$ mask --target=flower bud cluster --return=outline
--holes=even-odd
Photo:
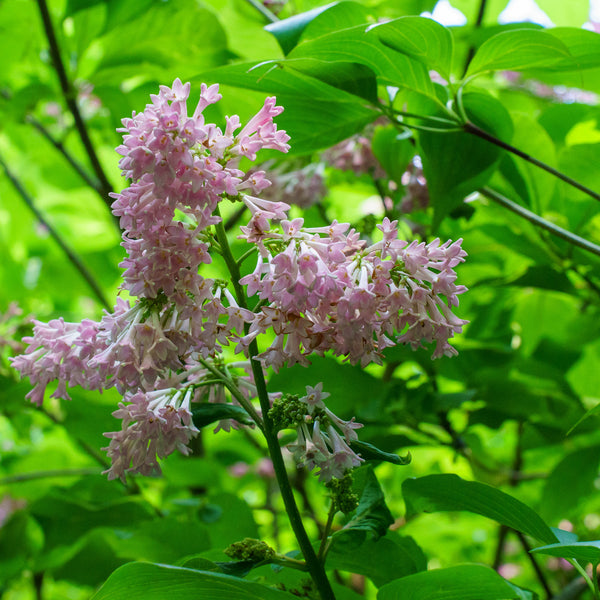
[[[264,541],[252,538],[246,538],[243,540],[232,544],[223,551],[229,557],[236,560],[249,561],[256,563],[271,559],[276,555],[275,551]]]

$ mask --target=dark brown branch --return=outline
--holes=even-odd
[[[58,77],[62,93],[68,108],[73,116],[76,128],[89,159],[93,170],[100,183],[103,199],[109,210],[112,203],[109,193],[113,191],[100,162],[77,104],[76,93],[67,76],[50,16],[46,0],[37,0],[38,5],[44,29],[49,45],[50,54]]]

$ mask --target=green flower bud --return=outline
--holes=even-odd
[[[246,538],[242,541],[233,543],[223,551],[229,557],[235,560],[256,562],[256,563],[273,558],[276,552],[266,543],[260,540],[251,538]]]

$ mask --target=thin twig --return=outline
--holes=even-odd
[[[257,10],[266,19],[271,23],[279,22],[279,18],[262,4],[262,3],[257,0],[247,0],[247,2]]]
[[[590,189],[559,171],[540,161],[534,157],[506,143],[478,127],[471,122],[467,121],[463,126],[464,131],[487,141],[523,159],[553,175],[566,183],[588,195],[596,200],[600,201],[600,194]]]
[[[68,259],[79,272],[91,289],[98,300],[108,311],[112,309],[98,283],[96,281],[91,273],[69,246],[66,243],[57,231],[45,218],[35,205],[33,199],[29,194],[21,183],[11,171],[0,156],[0,164],[4,169],[8,178],[11,182],[25,203],[40,223],[45,227],[52,238],[54,239]]]
[[[237,223],[244,214],[246,210],[246,206],[242,202],[242,205],[225,221],[224,226],[226,232],[230,231]]]
[[[545,575],[541,569],[534,554],[531,553],[531,547],[522,532],[515,530],[515,533],[529,560],[539,580],[547,595],[548,599],[552,598],[553,594],[552,590],[550,588]]]
[[[96,467],[91,468],[67,469],[61,469],[42,471],[38,471],[8,476],[0,478],[0,486],[31,481],[39,479],[44,479],[56,477],[73,477],[87,475],[100,475],[101,471]]]
[[[480,28],[483,22],[486,6],[487,0],[481,0],[480,3],[477,18],[472,30],[476,30]],[[472,44],[469,48],[465,62],[463,72],[463,78],[466,73],[475,53],[476,47]]]
[[[52,146],[60,152],[66,160],[88,186],[95,190],[104,202],[105,197],[100,182],[95,178],[89,175],[83,166],[74,158],[61,141],[55,139],[41,122],[36,119],[33,115],[27,115],[25,120],[39,131],[46,140],[50,142]]]
[[[596,255],[600,257],[600,246],[597,245],[581,237],[550,222],[516,203],[488,187],[485,187],[478,190],[480,194],[488,198],[501,205],[529,221],[533,224],[570,243]]]
[[[38,6],[44,29],[49,45],[49,50],[59,81],[62,93],[68,108],[73,116],[76,128],[78,132],[93,169],[101,185],[103,199],[109,210],[112,203],[109,193],[113,191],[110,183],[101,165],[76,101],[76,93],[67,76],[50,16],[46,0],[37,0]]]

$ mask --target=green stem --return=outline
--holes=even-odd
[[[199,360],[202,365],[218,378],[219,382],[226,386],[231,393],[250,416],[261,430],[264,431],[264,425],[262,420],[252,405],[241,393],[233,381],[224,373],[218,370],[216,367],[206,360],[200,358]]]
[[[256,253],[257,249],[256,247],[252,247],[251,249],[246,252],[236,261],[239,266],[241,266],[245,261],[245,260],[251,256]]]
[[[267,564],[274,564],[290,568],[301,571],[306,572],[308,571],[308,567],[304,561],[300,561],[283,555],[277,555],[277,556],[269,560]]]
[[[257,342],[253,340],[249,346],[249,356],[264,422],[263,432],[274,468],[282,499],[284,503],[289,520],[312,578],[318,590],[322,600],[336,600],[322,563],[318,559],[303,524],[302,520],[287,473],[277,435],[269,414],[271,406],[268,394],[262,366],[255,358],[259,353]],[[247,303],[244,291],[239,282],[240,276],[239,267],[231,251],[222,220],[215,226],[217,238],[222,248],[222,256],[229,270],[239,306],[247,309]],[[218,206],[215,213],[220,216]]]
[[[577,560],[573,559],[567,559],[576,569],[581,575],[587,584],[593,594],[594,598],[599,598],[596,594],[595,588],[597,587],[597,576],[595,577],[596,581],[595,584],[585,570],[585,568],[581,566]]]
[[[528,154],[506,143],[476,126],[468,121],[462,125],[464,131],[487,141],[523,159],[553,175],[566,183],[588,195],[596,200],[600,201],[600,194],[595,192],[559,171],[542,162]]]
[[[555,236],[596,255],[600,257],[600,246],[597,245],[569,231],[557,226],[500,194],[487,186],[477,191],[484,196],[501,205],[529,221],[536,226],[546,230]]]
[[[66,243],[58,232],[45,218],[43,214],[37,208],[32,198],[16,176],[12,172],[0,156],[0,166],[3,167],[8,178],[27,206],[37,219],[41,225],[45,227],[49,234],[56,242],[66,256],[89,286],[92,291],[98,300],[109,312],[112,308],[108,302],[102,290],[91,273],[79,258]]]
[[[82,180],[98,194],[104,203],[105,197],[99,181],[88,174],[84,167],[72,156],[61,141],[55,139],[41,122],[40,122],[32,115],[27,115],[25,120],[35,128],[55,149],[59,151],[72,168],[75,170]]]
[[[328,547],[329,547],[328,540],[331,529],[336,512],[335,503],[332,499],[331,506],[329,512],[328,517],[322,537],[320,546],[318,552],[318,559],[323,563]]]
[[[487,0],[480,0],[480,4],[476,21],[473,27],[476,30],[480,28],[483,22],[486,6]],[[468,51],[463,70],[463,78],[466,73],[474,55],[476,50],[474,45],[471,45]]]

